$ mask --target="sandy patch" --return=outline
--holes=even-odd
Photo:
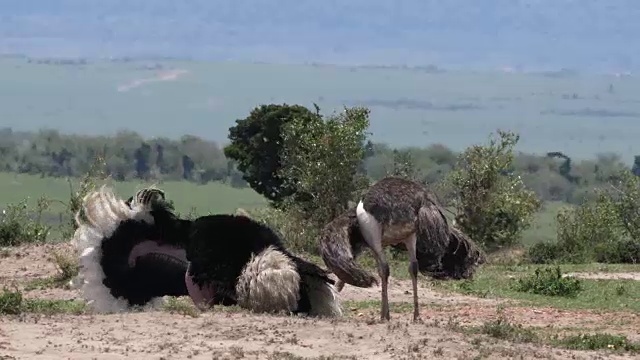
[[[42,315],[0,316],[0,359],[292,359],[325,357],[351,359],[470,359],[476,357],[487,359],[633,359],[632,355],[615,355],[605,352],[571,351],[536,345],[511,343],[477,335],[470,335],[454,329],[458,325],[480,325],[497,317],[497,307],[505,300],[485,299],[433,291],[428,281],[422,280],[419,289],[422,323],[411,323],[411,282],[392,278],[389,289],[392,312],[391,323],[378,322],[380,288],[361,289],[346,285],[339,297],[350,302],[345,304],[346,317],[334,320],[262,315],[214,310],[195,318],[161,311],[107,315]],[[506,306],[503,313],[515,323],[552,331],[570,328],[582,331],[606,331],[625,334],[640,342],[634,329],[640,328],[640,314],[628,313],[615,314],[584,311]],[[14,248],[0,260],[0,286],[10,281],[25,283],[35,278],[55,275],[55,265],[46,259],[51,250],[72,251],[68,245]],[[26,298],[59,299],[69,300],[81,298],[77,290],[53,289],[38,289],[24,292]]]

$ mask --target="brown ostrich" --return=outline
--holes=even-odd
[[[453,279],[470,278],[478,265],[484,262],[484,253],[464,234],[456,228],[451,228],[434,194],[423,185],[413,181],[394,177],[387,177],[371,186],[355,209],[348,210],[325,226],[320,238],[320,246],[322,257],[326,265],[339,279],[336,287],[339,292],[346,283],[359,287],[370,287],[377,283],[376,278],[363,269],[355,262],[355,258],[366,248],[371,249],[378,266],[378,274],[381,280],[382,294],[381,319],[389,321],[388,288],[389,266],[383,251],[384,246],[405,247],[409,254],[409,271],[412,280],[414,309],[413,320],[419,320],[419,310],[417,288],[417,276],[418,272],[440,279]]]

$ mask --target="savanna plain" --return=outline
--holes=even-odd
[[[555,200],[545,200],[518,245],[491,252],[472,280],[442,281],[419,277],[420,322],[412,322],[412,297],[406,255],[387,252],[392,264],[390,286],[391,322],[379,321],[380,287],[363,289],[346,285],[339,295],[344,308],[344,318],[327,320],[275,315],[252,314],[236,307],[217,307],[205,312],[198,311],[188,298],[167,298],[163,309],[106,315],[92,313],[83,300],[80,292],[68,284],[77,271],[76,254],[64,230],[53,227],[47,241],[35,241],[0,247],[0,359],[411,359],[632,359],[640,357],[640,265],[590,262],[535,264],[528,260],[529,249],[537,243],[556,240],[558,211],[565,203]],[[40,195],[52,200],[45,210],[24,220],[23,225],[36,232],[38,223],[58,224],[81,180],[68,181],[64,178],[2,172],[0,176],[0,204],[17,204],[27,198],[26,207],[35,208]],[[171,180],[158,182],[181,214],[230,213],[239,208],[257,211],[267,206],[267,201],[252,189],[235,187],[219,182],[197,183]],[[156,182],[135,180],[108,181],[124,199],[136,190]],[[609,95],[575,94],[568,88],[554,94],[569,93],[567,102],[586,102],[587,96],[615,107],[614,90]],[[374,260],[368,254],[359,261],[375,274]],[[52,83],[52,77],[65,77],[64,70],[44,74],[46,84]],[[144,81],[119,88],[119,94],[141,87]],[[104,77],[113,77],[112,68],[93,69]],[[14,60],[2,60],[13,66],[30,68],[35,64],[20,65]],[[322,260],[315,254],[302,254],[322,266]],[[554,288],[548,291],[523,290],[524,284],[532,284],[529,288]],[[18,113],[28,108],[15,103],[9,108]],[[344,72],[364,77],[367,70]],[[605,93],[609,82],[597,80]],[[203,64],[192,64],[189,72],[197,71]],[[174,77],[190,79],[185,73],[173,73]],[[14,77],[14,82],[26,89],[28,85]],[[507,101],[496,94],[493,103]],[[158,86],[157,92],[177,91]],[[255,104],[256,99],[243,98],[243,102]],[[629,86],[618,78],[618,88]],[[316,68],[307,68],[309,74],[320,71]],[[446,116],[462,116],[452,110]],[[504,112],[516,111],[505,105]],[[565,85],[573,80],[560,79]],[[479,98],[466,97],[471,103]],[[598,132],[588,127],[588,134]],[[637,106],[629,100],[626,106]],[[583,144],[574,149],[589,147]]]
[[[390,293],[392,320],[388,324],[379,320],[380,288],[361,289],[347,285],[340,294],[345,313],[343,319],[323,320],[252,314],[235,307],[218,307],[203,313],[197,310],[188,298],[168,298],[164,310],[107,315],[92,314],[85,305],[78,291],[67,286],[74,250],[66,241],[4,248],[0,254],[0,283],[6,290],[0,298],[0,353],[3,359],[183,359],[305,359],[374,359],[468,358],[613,359],[636,358],[640,339],[640,266],[634,265],[598,264],[560,265],[562,271],[580,279],[584,289],[577,297],[553,297],[515,291],[511,285],[517,278],[524,278],[542,266],[522,263],[522,249],[495,253],[472,281],[448,282],[420,279],[419,292],[422,323],[412,323],[411,286],[405,261],[393,260]],[[177,209],[186,213],[194,204],[204,207],[210,203],[212,212],[232,212],[236,207],[250,208],[263,206],[262,198],[250,190],[240,190],[218,184],[200,185],[167,182],[163,187],[175,200]],[[69,186],[62,180],[3,174],[4,194],[20,197],[20,189],[31,194],[48,188],[62,199]],[[535,223],[524,238],[535,242],[535,232],[553,231],[553,219],[558,207],[551,203],[537,215]],[[143,184],[130,182],[116,184],[120,194],[127,194]],[[367,256],[361,261],[375,272],[374,262]],[[321,259],[309,256],[321,264]]]

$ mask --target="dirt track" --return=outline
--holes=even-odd
[[[411,323],[411,305],[410,282],[393,280],[389,288],[393,314],[390,323],[379,323],[377,304],[366,301],[379,299],[379,288],[363,289],[346,286],[341,294],[342,300],[352,300],[344,306],[347,317],[337,320],[319,320],[280,316],[271,316],[216,310],[193,317],[161,311],[107,315],[43,315],[0,316],[0,359],[275,359],[324,358],[381,359],[507,359],[512,358],[535,359],[632,359],[632,355],[615,355],[604,352],[569,351],[535,345],[510,343],[461,331],[460,326],[479,325],[496,317],[497,300],[440,294],[429,288],[426,281],[421,284],[420,293],[422,323]],[[635,329],[640,328],[640,314],[624,314],[625,323],[616,325],[607,320],[612,315],[586,311],[565,311],[506,306],[505,313],[517,323],[541,328],[570,326],[584,330],[609,328],[633,337]],[[55,267],[45,259],[49,249],[41,247],[17,250],[0,257],[0,287],[16,282],[24,284],[28,280],[55,274]],[[25,298],[79,299],[78,291],[56,289],[25,291]]]

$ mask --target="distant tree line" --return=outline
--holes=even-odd
[[[158,138],[146,139],[134,132],[123,131],[111,136],[90,136],[62,134],[54,130],[41,130],[37,132],[17,132],[7,128],[0,130],[0,171],[30,174],[55,177],[77,177],[87,173],[97,156],[102,156],[106,164],[106,171],[115,179],[120,181],[136,179],[153,180],[183,180],[204,183],[212,181],[224,181],[236,186],[246,186],[241,174],[235,168],[232,161],[227,160],[219,146],[215,143],[195,136],[185,135],[178,139]]]
[[[147,139],[134,132],[123,131],[111,136],[94,136],[62,134],[54,130],[42,130],[35,132],[20,132],[5,128],[0,130],[0,171],[58,177],[78,177],[87,172],[98,155],[103,156],[107,167],[106,171],[115,179],[120,181],[137,179],[152,180],[181,180],[203,183],[214,181],[224,182],[236,187],[248,187],[235,161],[226,156],[223,147],[215,142],[191,135],[184,135],[178,139],[160,138]],[[512,171],[522,176],[524,183],[542,199],[575,203],[581,203],[591,195],[594,188],[615,181],[621,169],[628,169],[640,176],[640,157],[636,157],[634,166],[630,169],[617,154],[601,154],[590,160],[573,161],[563,153],[554,151],[543,155],[517,153]],[[410,171],[412,177],[428,183],[437,183],[456,167],[459,154],[442,144],[434,144],[424,147],[394,148],[386,144],[368,141],[361,168],[362,172],[374,180],[399,171]],[[267,105],[277,108],[269,108],[269,113],[281,115],[280,105]],[[258,107],[248,117],[263,116]],[[266,152],[264,161],[278,162]],[[230,131],[230,138],[241,136]],[[259,164],[243,164],[244,168]],[[301,112],[300,108],[292,107],[293,111]]]

